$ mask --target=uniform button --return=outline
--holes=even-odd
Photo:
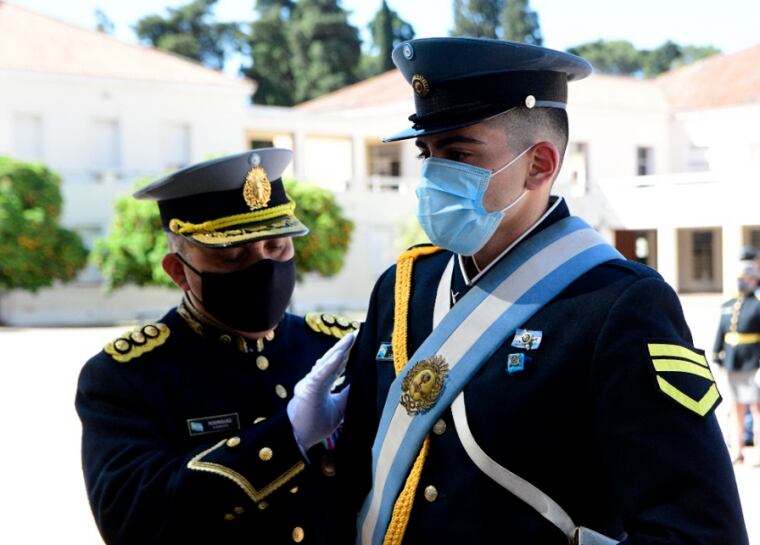
[[[322,471],[325,476],[331,477],[335,476],[336,472],[336,467],[334,463],[324,462],[322,464]]]
[[[293,530],[292,534],[292,538],[294,542],[299,543],[303,541],[304,537],[304,530],[300,527],[295,527]]]
[[[233,448],[239,445],[241,441],[239,437],[235,436],[236,437],[229,438],[226,443],[226,444],[229,448]]]
[[[439,436],[445,433],[447,427],[446,422],[442,419],[440,419],[434,424],[433,429],[434,434],[439,435]]]
[[[260,501],[257,505],[258,509],[262,511],[268,508],[268,503],[265,501]]]
[[[268,360],[265,356],[261,355],[256,358],[256,365],[260,370],[264,370],[268,369],[269,365],[269,361]]]
[[[296,486],[292,488],[291,487],[290,492],[291,494],[295,494],[297,493],[299,489],[298,486]]]
[[[232,521],[236,518],[235,517],[232,513],[228,513],[224,515],[224,520],[228,522]]]
[[[257,424],[267,419],[265,418],[267,417],[257,417],[253,422],[253,424]]]
[[[244,508],[240,506],[236,506],[233,510],[236,515],[240,515],[244,513],[245,509]]]
[[[271,448],[265,447],[259,451],[259,458],[263,461],[270,461],[273,456],[273,452]]]
[[[225,334],[224,334],[219,337],[219,342],[223,344],[228,344],[231,342],[231,338],[229,335]]]
[[[425,488],[424,492],[424,496],[427,501],[433,503],[431,502],[437,501],[436,500],[438,496],[438,492],[436,488],[434,486],[430,485]]]
[[[286,388],[282,385],[278,384],[275,388],[275,392],[277,396],[283,399],[285,399],[286,398],[288,394]]]

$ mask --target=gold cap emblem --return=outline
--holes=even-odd
[[[266,206],[270,200],[272,191],[270,182],[263,168],[257,166],[252,168],[247,174],[243,190],[243,197],[252,211]]]
[[[448,364],[442,356],[437,355],[428,359],[419,361],[409,370],[402,383],[402,392],[400,402],[410,416],[425,412],[435,405],[444,387],[444,382],[449,370]]]
[[[419,96],[423,98],[429,94],[430,90],[430,85],[426,78],[419,74],[415,74],[412,78],[411,84],[415,93]]]

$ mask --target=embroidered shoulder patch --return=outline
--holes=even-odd
[[[103,350],[108,354],[116,361],[121,363],[125,363],[146,353],[165,343],[170,334],[169,327],[162,323],[149,323],[139,327],[135,328],[123,334],[119,337],[105,346]]]
[[[705,416],[719,404],[721,397],[703,351],[676,344],[652,342],[648,342],[646,348],[655,373],[656,383],[662,393],[686,408],[701,416]]]
[[[312,312],[305,314],[305,320],[308,326],[313,330],[339,339],[351,332],[359,329],[359,323],[355,321],[349,321],[344,317],[331,314]]]

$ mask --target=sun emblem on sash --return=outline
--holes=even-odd
[[[251,210],[255,210],[266,206],[270,200],[272,191],[270,182],[263,168],[256,166],[248,172],[243,189],[243,197]]]
[[[434,406],[444,388],[444,383],[449,371],[449,367],[444,358],[438,354],[430,358],[417,362],[407,373],[401,384],[402,391],[400,401],[401,405],[407,410],[408,415],[424,413]]]

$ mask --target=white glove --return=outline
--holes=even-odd
[[[335,431],[342,421],[347,399],[348,387],[336,394],[331,393],[331,387],[345,367],[356,335],[352,332],[341,339],[318,360],[307,375],[295,385],[293,397],[287,405],[287,413],[293,428],[296,440],[304,452]]]

